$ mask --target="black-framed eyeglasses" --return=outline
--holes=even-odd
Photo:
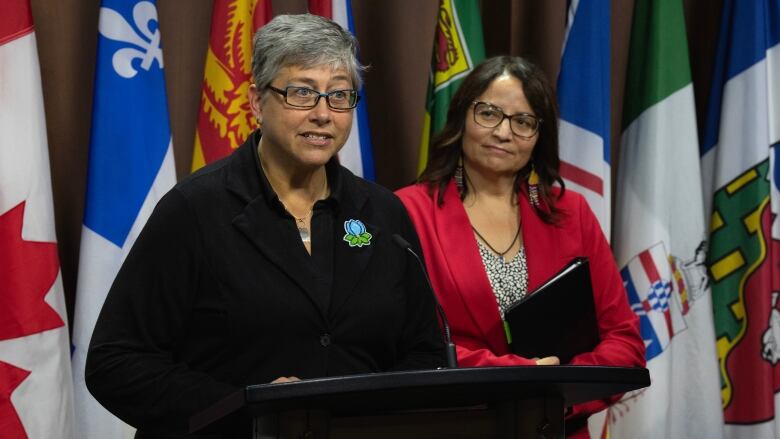
[[[334,90],[327,93],[322,93],[307,87],[291,86],[281,89],[268,85],[267,88],[283,96],[287,104],[293,107],[304,109],[310,109],[315,107],[318,103],[320,98],[324,97],[329,108],[336,110],[347,110],[355,108],[360,98],[356,90],[348,89]]]
[[[485,102],[477,101],[473,101],[474,107],[473,115],[475,123],[486,128],[494,128],[500,125],[504,119],[509,119],[510,123],[510,128],[513,134],[526,140],[531,138],[536,135],[543,120],[538,117],[528,113],[518,113],[511,115],[504,113],[501,108]]]

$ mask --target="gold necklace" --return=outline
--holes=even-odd
[[[295,216],[287,207],[278,195],[277,196],[284,209],[290,216],[294,218],[301,240],[305,243],[311,241],[311,234],[309,228],[306,227],[306,219],[312,215],[316,198],[307,214],[302,217]],[[262,171],[275,193],[276,193],[265,169],[262,159],[258,160]],[[323,191],[326,196],[328,192],[327,180]]]
[[[294,218],[300,237],[303,242],[310,242],[311,238],[311,234],[309,228],[306,227],[306,220],[313,212],[314,204],[306,215],[302,217],[297,217],[280,201],[280,202],[284,208],[287,213]]]

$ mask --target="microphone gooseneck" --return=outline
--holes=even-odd
[[[417,262],[422,272],[427,284],[430,293],[434,301],[437,313],[442,322],[444,339],[446,347],[447,363],[447,367],[453,369],[458,367],[456,349],[452,341],[450,327],[445,312],[438,299],[435,293],[426,268],[422,260],[419,256],[412,248],[408,241],[398,234],[393,234],[392,239],[398,246],[412,255]]]

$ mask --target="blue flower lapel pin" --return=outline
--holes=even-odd
[[[351,219],[344,222],[344,229],[346,233],[343,240],[349,243],[350,247],[360,247],[370,245],[370,242],[372,235],[368,233],[363,222],[359,220]]]

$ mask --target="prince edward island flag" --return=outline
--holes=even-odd
[[[711,278],[716,340],[720,375],[720,390],[726,438],[780,438],[779,408],[780,371],[780,229],[777,155],[780,141],[780,0],[726,0],[723,4],[720,33],[706,122],[702,137],[702,165],[705,193],[709,194],[710,237],[707,267]]]
[[[86,352],[97,317],[116,273],[159,198],[173,186],[175,178],[164,78],[161,39],[155,3],[151,1],[102,0],[98,28],[98,42],[85,211],[82,231],[73,338],[73,363],[77,420],[77,437],[81,439],[114,439],[131,437],[132,431],[107,411],[90,395],[85,386],[84,375]]]
[[[607,426],[596,431],[601,437],[620,438],[696,438],[718,439],[722,437],[722,421],[718,391],[717,358],[715,352],[711,298],[704,261],[706,236],[693,88],[690,71],[682,0],[637,0],[635,4],[627,74],[621,150],[613,245],[631,306],[639,319],[652,386],[628,394],[608,409]]]

